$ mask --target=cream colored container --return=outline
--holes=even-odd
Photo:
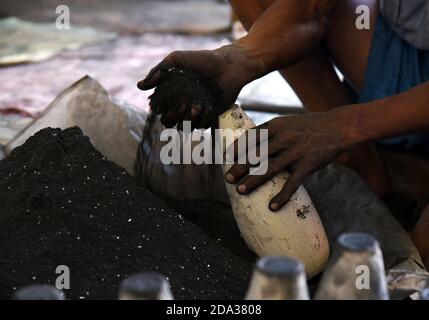
[[[373,237],[369,235],[360,233],[346,233],[339,237],[331,259],[320,281],[315,296],[315,300],[389,300],[388,287],[385,272],[383,257],[378,241]]]
[[[246,296],[246,300],[309,300],[309,294],[303,264],[297,260],[286,257],[264,257],[258,261],[254,269],[250,285]]]
[[[301,186],[288,204],[276,212],[269,211],[268,203],[282,188],[289,175],[284,171],[248,195],[240,195],[236,190],[236,185],[225,182],[236,221],[243,237],[248,246],[259,256],[288,256],[299,260],[303,262],[307,276],[311,278],[322,271],[327,261],[329,254],[329,245],[325,231],[319,216],[305,188]],[[231,129],[233,137],[228,136],[224,145],[224,150],[228,147],[228,143],[236,139],[249,129],[255,127],[254,123],[243,111],[239,106],[235,106],[219,117],[219,129]],[[225,173],[229,170],[231,165],[225,164],[223,168]]]

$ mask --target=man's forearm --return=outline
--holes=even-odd
[[[236,45],[245,49],[250,59],[257,61],[262,67],[263,73],[256,76],[261,76],[269,72],[291,65],[304,57],[319,44],[323,37],[327,20],[326,17],[339,0],[277,0],[274,4],[265,11],[253,25],[247,36],[237,41]]]
[[[337,114],[337,118],[344,123],[344,127],[345,133],[350,144],[353,144],[381,139],[396,136],[425,132],[429,132],[429,82],[427,82],[403,93],[383,99],[367,103],[343,107],[330,111]]]

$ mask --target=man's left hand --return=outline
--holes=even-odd
[[[286,168],[290,175],[282,190],[270,201],[269,208],[273,211],[277,211],[287,203],[306,177],[315,171],[329,164],[338,155],[349,148],[348,137],[349,129],[335,111],[325,113],[309,114],[297,116],[281,117],[276,118],[256,128],[257,129],[268,129],[268,172],[263,175],[249,175],[250,165],[234,164],[225,176],[227,183],[237,183],[237,191],[241,194],[248,194],[275,176]],[[240,155],[236,151],[233,159],[236,161]],[[234,150],[238,150],[238,139],[234,146]],[[250,150],[246,149],[246,153]]]

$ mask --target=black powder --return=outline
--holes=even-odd
[[[141,187],[122,169],[102,156],[91,144],[78,127],[62,130],[48,128],[37,133],[0,162],[0,299],[9,299],[14,291],[23,286],[38,283],[55,284],[57,265],[67,265],[70,269],[70,290],[65,291],[68,298],[107,299],[116,299],[121,280],[133,273],[143,271],[157,271],[169,277],[175,298],[203,299],[214,298],[226,299],[243,297],[247,288],[251,266],[249,262],[235,256],[193,224],[185,220],[148,191]]]
[[[184,106],[186,107],[184,118],[179,121],[180,128],[182,121],[191,121],[191,111],[192,105],[199,105],[201,108],[201,112],[209,110],[212,114],[211,125],[212,129],[218,126],[218,114],[214,111],[219,110],[221,91],[217,85],[202,75],[186,68],[168,67],[163,67],[160,71],[161,75],[160,82],[150,97],[150,110],[143,132],[143,139],[151,141],[151,132],[158,116],[164,114],[173,109],[177,110]],[[136,168],[137,177],[139,177],[141,166],[140,150],[137,155]]]
[[[303,205],[303,206],[298,209],[297,209],[296,213],[298,218],[300,218],[302,220],[306,219],[307,215],[310,211],[310,207],[307,205]]]
[[[209,108],[215,111],[220,103],[219,99],[221,96],[221,90],[216,84],[200,74],[184,68],[168,67],[161,70],[161,83],[155,88],[154,92],[150,97],[150,102],[151,110],[157,114],[161,114],[173,109],[177,109],[184,105],[189,107],[194,104],[198,104],[203,108]]]

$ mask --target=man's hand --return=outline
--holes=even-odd
[[[249,165],[234,164],[226,174],[225,179],[230,183],[237,183],[237,191],[241,194],[248,194],[278,174],[282,170],[287,169],[291,174],[280,193],[271,200],[269,206],[272,211],[277,211],[287,203],[306,177],[315,171],[327,165],[339,154],[347,149],[350,145],[346,128],[335,112],[331,111],[326,113],[308,114],[300,116],[276,118],[256,128],[259,129],[268,129],[268,171],[264,176],[249,175]],[[238,154],[238,139],[234,146],[234,162],[242,155]]]
[[[222,110],[214,110],[218,113],[222,113],[234,104],[243,86],[260,76],[263,72],[262,68],[263,66],[249,58],[245,50],[237,45],[228,45],[215,50],[187,51],[175,51],[169,55],[149,72],[145,79],[141,80],[138,84],[138,88],[142,90],[148,90],[157,86],[162,82],[161,71],[162,69],[171,67],[186,68],[201,74],[216,84],[221,89],[221,106]],[[198,126],[194,119],[205,118],[199,113],[203,112],[203,107],[196,105],[190,106],[181,106],[182,109],[190,108],[192,124]],[[183,112],[171,109],[165,114],[165,118],[169,119],[169,123],[174,125],[182,120],[180,116]]]

